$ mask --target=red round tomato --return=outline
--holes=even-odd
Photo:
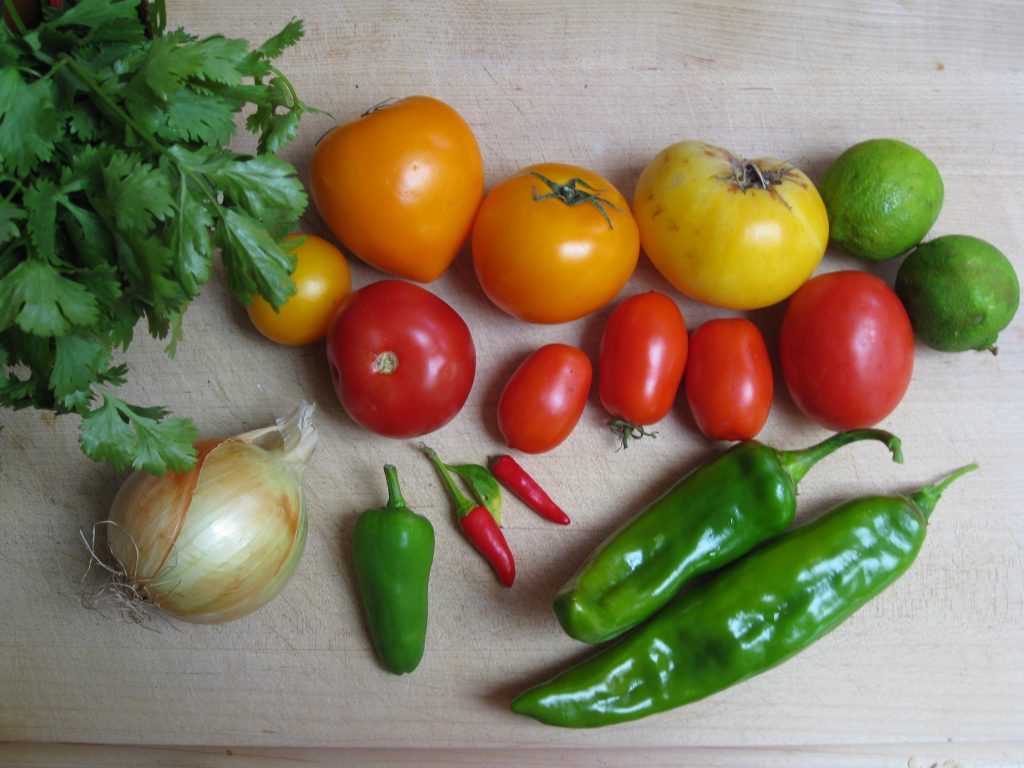
[[[688,346],[687,330],[683,316],[675,302],[663,293],[650,291],[629,297],[618,305],[609,317],[601,339],[598,370],[599,394],[603,407],[621,424],[624,442],[638,427],[653,424],[668,414],[676,398],[687,362]]]
[[[327,336],[327,356],[337,398],[354,421],[373,432],[389,437],[406,438],[427,434],[449,422],[463,408],[472,387],[476,366],[475,347],[468,326],[452,307],[423,287],[397,280],[383,280],[369,285],[352,294],[336,315]]]
[[[795,403],[808,417],[831,430],[868,427],[878,423],[896,408],[908,388],[913,368],[914,338],[908,315],[894,291],[880,278],[867,272],[852,270],[824,274],[809,281],[794,294],[785,312],[780,337],[780,359],[784,378]]]
[[[752,439],[760,432],[768,418],[773,398],[773,380],[771,362],[762,334],[751,321],[741,318],[726,318],[708,321],[695,331],[690,341],[690,352],[685,383],[686,398],[697,427],[707,437],[718,440],[739,440]]]
[[[584,351],[572,346],[554,343],[539,348],[523,361],[510,378],[503,390],[498,403],[498,426],[508,445],[513,448],[528,453],[541,453],[552,449],[564,441],[576,426],[584,410],[592,381],[592,364]]]

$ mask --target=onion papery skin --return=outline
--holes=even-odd
[[[307,532],[307,515],[302,496],[302,474],[312,447],[300,441],[303,451],[286,451],[279,438],[269,450],[243,436],[197,446],[200,452],[195,466],[189,473],[169,473],[158,477],[139,472],[129,476],[115,498],[108,524],[108,544],[130,584],[161,610],[187,622],[216,624],[234,620],[255,611],[277,596],[293,575],[304,550]]]

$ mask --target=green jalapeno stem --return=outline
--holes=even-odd
[[[778,451],[777,455],[780,463],[795,484],[799,483],[810,468],[823,458],[841,447],[854,442],[868,439],[877,440],[886,444],[895,463],[904,463],[900,439],[885,430],[866,428],[838,432],[816,444],[804,449],[789,451]]]
[[[652,504],[629,520],[594,552],[556,596],[552,608],[565,631],[575,639],[595,643],[607,641],[630,629],[664,606],[687,580],[725,565],[789,527],[795,517],[797,485],[811,467],[840,447],[862,440],[877,440],[887,445],[895,462],[903,461],[899,438],[888,432],[875,429],[858,429],[838,433],[803,450],[780,451],[754,440],[741,442],[684,477]]]
[[[862,497],[843,503],[816,519],[770,541],[679,596],[636,631],[552,679],[521,694],[512,702],[512,710],[552,725],[567,727],[595,727],[636,719],[702,699],[782,663],[830,632],[898,579],[912,565],[925,539],[929,514],[948,485],[977,466],[973,464],[953,472],[933,484],[907,495]]]

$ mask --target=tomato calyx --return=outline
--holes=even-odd
[[[373,369],[374,373],[385,375],[389,375],[398,369],[399,365],[399,359],[397,354],[391,350],[387,350],[378,354],[375,359],[373,365]]]
[[[533,201],[541,201],[554,198],[569,206],[575,206],[588,203],[593,205],[605,219],[610,228],[614,229],[614,225],[603,206],[610,206],[613,210],[621,212],[620,208],[606,198],[600,197],[604,190],[596,189],[581,178],[575,177],[563,183],[556,182],[535,171],[531,171],[530,175],[537,177],[549,187],[550,191],[542,195],[537,194],[536,188],[533,189]]]
[[[730,159],[731,175],[718,177],[724,180],[734,183],[742,191],[756,187],[767,191],[771,186],[781,184],[784,178],[793,170],[793,166],[787,164],[773,170],[762,169],[756,162],[743,160],[734,157]]]
[[[628,421],[624,419],[617,418],[610,420],[607,424],[608,428],[619,438],[621,449],[628,449],[630,439],[635,441],[647,437],[656,438],[658,434],[656,431],[648,431],[643,426]]]

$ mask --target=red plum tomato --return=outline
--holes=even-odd
[[[889,415],[899,404],[909,385],[913,369],[914,336],[908,315],[894,291],[881,278],[863,271],[849,270],[824,274],[810,280],[793,295],[786,309],[780,335],[780,361],[785,382],[795,403],[809,418],[830,429],[838,430],[873,426]]]
[[[675,402],[687,362],[688,348],[687,328],[682,314],[675,302],[663,293],[650,291],[625,298],[611,313],[603,331],[600,346],[598,369],[598,386],[601,403],[613,418],[612,428],[621,432],[624,440],[637,432],[636,428],[656,423],[667,415]]]
[[[455,417],[468,398],[475,377],[476,353],[470,330],[460,315],[446,302],[421,286],[397,280],[380,280],[353,293],[334,318],[327,337],[327,356],[337,399],[356,423],[378,434],[396,438],[412,438],[438,429]]]
[[[722,318],[708,321],[697,329],[690,340],[690,352],[684,388],[688,405],[697,427],[706,437],[716,440],[752,440],[761,430],[769,417],[773,396],[773,378],[771,362],[763,336],[755,324],[744,318]]]
[[[551,450],[563,442],[576,426],[584,410],[589,394],[593,373],[592,364],[584,351],[569,345],[553,343],[541,347],[529,355],[514,372],[506,384],[499,398],[497,417],[499,428],[509,447],[528,453],[541,453]]]

